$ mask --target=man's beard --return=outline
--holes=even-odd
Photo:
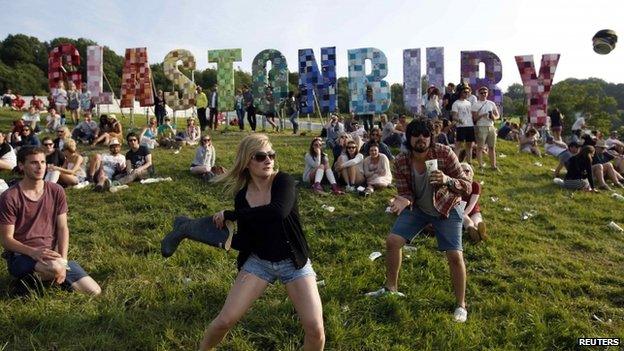
[[[416,145],[413,149],[414,152],[421,153],[426,151],[427,149],[427,147],[423,145],[424,146],[418,145]]]

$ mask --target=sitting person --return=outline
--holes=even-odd
[[[163,148],[180,148],[182,144],[181,141],[176,140],[176,129],[175,125],[172,125],[170,116],[166,116],[164,119],[164,123],[157,128],[158,141],[158,145]]]
[[[11,105],[12,110],[18,111],[22,111],[24,109],[25,105],[25,101],[22,96],[21,96],[17,94],[14,96],[16,96],[12,103],[12,107]]]
[[[597,140],[595,147],[595,153],[592,159],[592,169],[593,175],[598,184],[598,188],[608,190],[612,190],[607,184],[605,180],[606,177],[617,187],[623,188],[624,186],[621,182],[624,178],[616,171],[613,165],[610,161],[616,158],[608,152],[605,140]]]
[[[395,126],[398,121],[398,117],[393,117],[392,121],[387,121],[387,118],[385,114],[381,114],[382,132],[382,136],[381,140],[386,144],[393,147],[397,147],[401,144],[404,133],[403,131],[396,130]]]
[[[48,114],[46,117],[46,130],[51,133],[52,133],[57,130],[58,127],[61,126],[61,117],[56,111],[54,107],[49,107],[48,110]]]
[[[364,175],[366,180],[367,187],[365,191],[365,195],[372,193],[376,189],[388,187],[392,182],[392,176],[389,159],[384,154],[380,152],[379,144],[375,141],[369,141],[369,156],[364,159],[363,164]]]
[[[99,130],[98,133],[99,133],[98,137],[94,139],[91,145],[96,145],[102,143],[108,145],[111,139],[114,138],[121,141],[123,131],[121,123],[118,122],[115,115],[111,114],[110,116],[102,115],[100,118]]]
[[[48,172],[58,172],[59,174],[54,177],[58,180],[57,182],[65,186],[73,186],[83,182],[86,178],[86,174],[83,166],[83,157],[76,149],[76,141],[70,139],[65,144],[63,151],[65,158],[62,166],[48,165]]]
[[[126,154],[126,175],[118,181],[122,184],[127,184],[132,182],[150,177],[154,172],[154,168],[152,162],[152,156],[148,148],[139,144],[139,139],[137,134],[131,131],[126,138],[130,149]]]
[[[336,182],[332,169],[329,165],[329,161],[326,154],[322,152],[322,139],[318,137],[313,139],[310,145],[308,153],[304,156],[305,162],[305,168],[303,174],[303,182],[307,184],[312,184],[312,188],[316,194],[325,194],[325,193],[321,184],[323,178],[326,178],[330,184],[332,189],[332,193],[339,195],[344,194]]]
[[[553,136],[547,136],[546,141],[544,145],[545,153],[557,157],[563,152],[567,151],[568,147],[568,145],[563,142],[559,140],[555,140]]]
[[[336,142],[338,138],[345,130],[343,123],[339,122],[338,116],[336,114],[332,114],[328,122],[324,127],[326,129],[327,135],[325,142],[326,146],[330,149],[334,147]]]
[[[157,135],[158,137],[158,133],[157,118],[151,117],[148,124],[142,131],[139,137],[140,141],[140,145],[145,146],[149,149],[153,149],[158,146]]]
[[[74,290],[92,295],[99,295],[102,289],[82,268],[76,261],[68,261],[69,231],[67,221],[68,208],[65,193],[61,187],[43,180],[46,169],[45,157],[42,149],[37,147],[23,147],[17,154],[18,166],[24,174],[24,178],[16,185],[5,191],[0,197],[0,240],[6,252],[2,255],[6,260],[9,273],[17,279],[22,279],[35,275],[40,279],[69,287]]]
[[[7,139],[8,135],[4,134],[5,133],[0,132],[0,171],[6,170],[10,171],[14,169],[17,164],[16,155],[13,148]]]
[[[538,143],[537,142],[539,137],[537,135],[537,130],[531,127],[527,131],[525,134],[520,136],[519,141],[519,148],[521,152],[531,153],[541,158],[541,153],[538,147]]]
[[[62,151],[64,149],[64,145],[70,140],[71,140],[71,135],[69,131],[69,128],[65,125],[63,125],[58,127],[56,131],[58,137],[53,140],[53,141],[55,148],[56,148]]]
[[[30,126],[31,130],[32,130],[36,133],[40,133],[40,129],[38,124],[40,120],[40,116],[39,113],[34,106],[30,106],[28,110],[23,114],[21,118],[24,122],[24,124]]]
[[[609,151],[614,157],[614,167],[617,172],[621,174],[624,174],[624,143],[623,143],[618,140],[617,142],[613,143],[613,145],[609,150]]]
[[[567,189],[576,190],[582,190],[586,191],[597,192],[594,185],[592,170],[592,162],[595,151],[594,146],[587,145],[582,147],[582,148],[578,154],[571,157],[567,164],[567,172],[562,186]]]
[[[195,119],[191,117],[187,121],[187,127],[182,137],[183,141],[186,145],[193,146],[198,144],[200,140],[201,136],[201,132],[200,128],[196,124]]]
[[[352,140],[350,135],[346,132],[344,132],[340,134],[340,135],[336,142],[336,143],[332,149],[333,158],[332,169],[337,172],[335,166],[335,165],[339,158],[342,153],[346,152],[347,141]]]
[[[46,172],[44,179],[46,181],[54,183],[57,183],[60,175],[60,172],[53,170],[53,166],[60,167],[64,164],[65,160],[65,156],[59,149],[54,147],[54,143],[50,137],[44,137],[42,141],[44,155],[45,155],[47,167]]]
[[[571,142],[568,146],[567,150],[561,153],[557,156],[559,163],[554,172],[554,176],[555,178],[559,177],[560,172],[562,168],[566,167],[567,170],[567,164],[570,158],[578,153],[580,149],[580,145],[575,142]]]
[[[362,154],[358,152],[358,146],[354,140],[349,140],[347,143],[346,150],[339,158],[335,166],[341,178],[346,184],[346,191],[354,192],[358,186],[363,185],[365,182],[363,167],[363,160],[364,158]]]
[[[98,126],[96,122],[92,120],[91,112],[88,111],[83,113],[83,121],[77,124],[71,133],[73,139],[81,142],[85,144],[89,144],[96,138],[98,130]]]
[[[519,128],[518,124],[514,123],[510,123],[509,121],[505,121],[502,126],[497,132],[497,134],[498,138],[510,141],[514,141],[519,142],[519,134],[520,136]]]
[[[109,145],[110,154],[93,154],[89,163],[89,171],[88,178],[96,184],[94,190],[97,191],[101,191],[108,190],[111,185],[111,181],[125,173],[126,163],[125,157],[120,153],[121,149],[121,143],[115,138],[111,138]]]
[[[462,201],[466,202],[463,214],[463,226],[465,230],[467,230],[472,241],[476,243],[483,240],[487,240],[488,236],[486,232],[486,227],[481,215],[480,208],[478,203],[481,191],[481,187],[479,183],[473,180],[474,174],[472,166],[467,163],[461,163],[460,165],[467,178],[471,181],[471,193],[462,195]]]
[[[12,121],[12,127],[10,137],[10,142],[15,149],[17,143],[21,141],[21,137],[23,130],[24,126],[24,122],[20,119]]]
[[[369,136],[369,140],[361,147],[360,151],[365,157],[370,155],[369,154],[370,143],[373,142],[377,144],[379,152],[383,153],[387,157],[389,161],[393,161],[395,158],[390,149],[386,144],[381,141],[381,130],[375,126],[370,131]]]
[[[215,148],[212,144],[211,140],[211,136],[206,134],[201,139],[201,144],[196,150],[195,158],[191,164],[190,170],[192,174],[200,176],[206,180],[209,180],[214,177],[213,167],[215,166],[216,156]]]
[[[607,148],[610,149],[614,147],[614,145],[623,143],[618,139],[618,132],[616,131],[612,131],[610,134],[609,138],[606,141]]]
[[[30,101],[30,106],[36,108],[34,109],[38,112],[44,111],[44,104],[43,100],[42,100],[34,95],[33,95]]]
[[[21,135],[19,135],[19,138],[15,138],[18,140],[11,145],[17,150],[22,147],[27,146],[34,146],[36,147],[41,145],[41,144],[37,136],[33,133],[31,127],[24,125],[22,129]]]
[[[442,131],[443,127],[443,121],[441,120],[436,120],[434,121],[433,122],[433,138],[432,140],[439,144],[446,145],[446,146],[450,145],[447,134]]]

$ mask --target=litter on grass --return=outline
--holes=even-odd
[[[493,196],[489,198],[491,199],[490,200],[495,203],[496,202],[500,201],[499,200],[499,198],[494,196]]]
[[[505,207],[504,206],[503,211],[507,212],[511,212],[512,211],[511,208],[507,207]]]
[[[331,213],[335,211],[335,207],[331,206],[330,206],[323,204],[321,207]]]
[[[618,200],[623,201],[624,201],[624,196],[623,196],[620,194],[613,192],[615,193],[612,193],[611,197],[612,197]]]
[[[161,182],[168,181],[172,181],[172,179],[171,177],[161,178],[163,177],[159,177],[157,178],[150,178],[144,179],[139,182],[142,184],[148,184]]]
[[[317,286],[322,287],[326,285],[325,282],[325,280],[321,280],[316,282]]]
[[[376,252],[372,252],[369,256],[369,258],[371,261],[375,261],[378,258],[382,256],[381,252],[375,251]]]
[[[542,167],[544,165],[542,163],[538,162],[534,162],[534,165],[538,167]]]
[[[521,218],[523,219],[521,220],[527,220],[533,217],[537,214],[536,211],[532,210],[530,211],[528,211],[522,212]]]
[[[624,232],[624,229],[619,226],[618,224],[613,221],[610,221],[607,225],[609,228],[615,231],[622,232]]]
[[[117,185],[119,186],[114,186],[110,187],[109,191],[113,193],[115,193],[121,190],[124,190],[129,188],[129,186],[127,185]]]

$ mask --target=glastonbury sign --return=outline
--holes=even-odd
[[[384,79],[388,72],[387,58],[383,52],[375,47],[348,49],[347,59],[348,72],[349,110],[357,115],[387,112],[391,102],[390,84]],[[312,48],[298,50],[298,87],[301,97],[301,113],[313,113],[315,105],[324,113],[336,112],[337,107],[336,47],[322,47],[320,59],[320,68]],[[538,71],[535,67],[533,56],[529,55],[515,57],[526,95],[530,122],[541,125],[546,122],[548,99],[560,54],[544,54]],[[120,91],[120,108],[131,108],[137,100],[142,107],[154,105],[154,88],[146,47],[126,49]],[[288,67],[286,59],[280,51],[267,48],[256,55],[252,64],[252,91],[256,103],[262,111],[267,102],[264,96],[267,85],[272,85],[275,102],[288,97]],[[461,51],[461,81],[475,87],[487,86],[491,93],[488,98],[502,108],[502,91],[497,85],[502,79],[502,66],[500,58],[491,51]],[[165,56],[163,63],[165,77],[174,84],[174,89],[164,93],[166,104],[174,110],[184,110],[195,106],[196,84],[179,69],[194,70],[197,63],[192,53],[184,49],[174,49]],[[50,90],[55,90],[61,81],[72,81],[79,89],[82,85],[82,77],[78,69],[81,58],[76,48],[70,44],[60,44],[49,53],[48,77]],[[242,60],[242,49],[208,50],[208,62],[217,64],[217,83],[220,93],[220,106],[226,106],[233,109],[235,100],[234,63]],[[424,102],[421,84],[421,48],[403,50],[404,104],[411,113],[418,115]],[[112,95],[103,91],[103,47],[90,45],[87,49],[87,88],[96,104],[111,104]],[[440,92],[445,92],[444,61],[444,48],[440,47],[426,48],[426,74],[429,84],[438,88]],[[372,69],[369,74],[365,69],[367,60]],[[267,73],[267,66],[270,61],[271,68]],[[481,73],[481,63],[485,67]]]

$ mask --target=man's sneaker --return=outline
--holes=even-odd
[[[370,297],[380,297],[388,295],[400,297],[405,297],[406,295],[405,294],[398,291],[391,291],[383,287],[381,289],[367,293],[366,292],[365,296]]]
[[[100,184],[96,184],[94,188],[94,191],[97,192],[102,192],[103,190],[103,186]]]
[[[467,318],[467,311],[465,308],[461,307],[457,307],[455,310],[454,315],[454,321],[459,323],[463,323],[466,322]]]
[[[488,239],[489,237],[486,230],[486,225],[483,221],[478,224],[477,229],[480,239],[484,241]]]
[[[107,178],[104,182],[103,189],[103,191],[108,191],[110,189],[111,185],[111,180]]]

